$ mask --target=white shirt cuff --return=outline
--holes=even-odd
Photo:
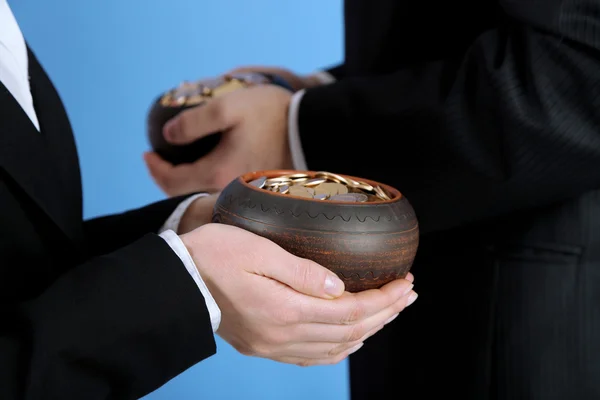
[[[307,164],[305,158],[302,147],[299,133],[298,120],[299,109],[301,100],[306,90],[300,90],[293,95],[290,104],[288,112],[288,136],[292,158],[293,168],[296,170],[304,171],[308,170]]]
[[[177,207],[165,222],[159,231],[159,234],[165,231],[169,230],[173,230],[174,232],[178,232],[179,222],[180,224],[181,219],[191,204],[197,199],[209,195],[206,193],[201,193],[189,197],[180,203]]]
[[[178,235],[173,230],[168,230],[159,234],[170,246],[182,261],[187,270],[194,280],[202,294],[205,300],[206,305],[209,312],[213,333],[218,330],[221,320],[221,312],[217,304],[200,275],[190,254]]]
[[[335,77],[329,73],[325,71],[319,71],[309,75],[319,81],[322,85],[326,85],[332,83],[336,81]]]
[[[221,316],[221,311],[205,284],[197,269],[195,264],[187,249],[176,233],[182,217],[192,203],[197,199],[209,195],[204,193],[191,196],[180,203],[174,211],[169,217],[159,231],[160,235],[180,258],[186,269],[193,279],[204,297],[210,316],[213,332],[216,332],[220,324]]]

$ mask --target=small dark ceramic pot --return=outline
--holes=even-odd
[[[288,174],[305,173],[314,178],[316,172],[278,170],[249,173],[234,180],[222,191],[214,207],[213,222],[236,226],[271,240],[294,255],[312,260],[333,271],[345,282],[347,292],[357,292],[380,287],[393,280],[405,277],[411,268],[417,251],[419,240],[418,222],[413,209],[408,200],[395,188],[362,178],[348,177],[371,185],[383,187],[391,197],[389,201],[353,203],[301,198],[269,191],[252,186],[247,183],[263,176],[270,178]]]
[[[197,106],[184,106],[174,107],[161,105],[159,97],[153,104],[148,115],[148,139],[153,150],[162,158],[174,165],[187,163],[191,163],[206,155],[215,148],[219,142],[221,137],[220,133],[215,134],[204,137],[186,145],[174,145],[166,141],[163,135],[163,127],[168,121],[183,111]]]
[[[153,150],[164,159],[175,165],[187,163],[191,163],[206,155],[216,147],[222,136],[220,132],[206,136],[186,145],[173,145],[166,141],[163,135],[163,128],[166,123],[180,113],[188,109],[204,105],[205,101],[195,104],[177,103],[165,105],[163,101],[166,96],[177,91],[177,89],[173,89],[162,94],[155,99],[151,106],[147,116],[147,131],[148,139]],[[253,73],[249,74],[245,74],[240,78],[255,84],[263,84],[267,83],[276,85],[286,89],[292,91],[291,86],[279,76]],[[205,81],[208,85],[213,81],[208,79],[204,81],[198,81],[199,86]]]

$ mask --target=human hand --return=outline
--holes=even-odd
[[[354,293],[344,292],[344,284],[335,274],[314,262],[294,256],[272,242],[242,229],[226,225],[207,224],[181,237],[193,258],[202,277],[222,312],[222,320],[217,333],[241,353],[302,366],[333,364],[341,361],[360,348],[365,340],[380,330],[416,299],[416,293],[412,291],[413,276],[409,274],[407,278],[394,281],[380,289]]]
[[[189,193],[209,187],[221,190],[233,179],[247,172],[266,169],[292,169],[292,163],[287,132],[287,112],[291,97],[291,92],[273,85],[263,85],[234,91],[213,99],[204,105],[186,110],[165,124],[164,133],[166,140],[173,144],[184,145],[216,132],[223,132],[220,142],[209,154],[193,163],[174,166],[151,152],[144,155],[147,166],[154,181],[169,197]]]
[[[213,190],[206,190],[208,194],[193,201],[182,216],[179,223],[178,230],[179,235],[187,233],[202,225],[210,223],[212,219],[213,210],[216,202],[220,194],[221,193]]]

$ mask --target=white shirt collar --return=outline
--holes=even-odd
[[[9,6],[6,0],[0,0],[0,80],[21,106],[39,131],[39,125],[33,105],[28,76],[28,60],[27,49],[24,38],[12,11]]]
[[[15,62],[21,75],[20,78],[27,77],[28,63],[27,52],[24,39],[15,17],[6,0],[0,0],[0,46],[2,46],[12,54],[13,62]]]

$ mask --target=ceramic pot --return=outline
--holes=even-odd
[[[347,292],[356,292],[377,288],[395,279],[405,277],[411,268],[417,251],[419,240],[418,222],[413,209],[408,200],[396,189],[384,184],[365,179],[340,175],[348,178],[384,188],[392,200],[372,202],[345,202],[302,198],[273,192],[248,184],[260,177],[272,178],[288,174],[304,173],[312,177],[317,176],[315,171],[290,171],[278,170],[252,172],[234,180],[223,189],[215,205],[212,222],[236,226],[271,240],[292,254],[315,261],[334,272],[345,282]]]

